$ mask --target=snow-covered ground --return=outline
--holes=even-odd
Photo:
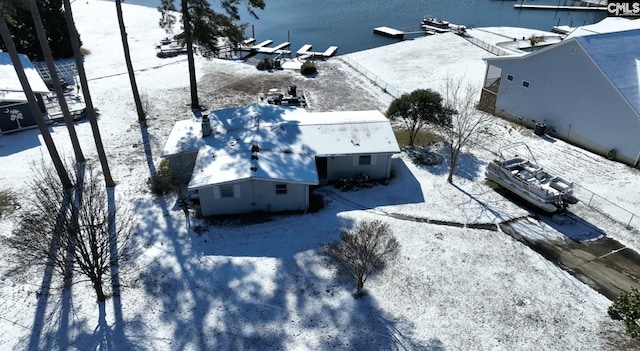
[[[328,187],[319,189],[327,204],[321,211],[302,215],[274,216],[264,223],[223,225],[190,218],[191,231],[175,196],[155,197],[146,188],[149,170],[121,52],[114,3],[92,0],[73,3],[74,15],[86,49],[92,53],[85,60],[95,107],[99,108],[102,137],[117,186],[115,193],[134,209],[139,222],[135,235],[141,254],[121,269],[122,296],[106,301],[106,315],[100,311],[89,284],[80,283],[67,290],[58,289],[60,282],[54,279],[48,294],[40,294],[48,279],[41,269],[33,269],[28,276],[10,276],[3,247],[0,287],[0,349],[227,350],[335,350],[403,349],[412,350],[605,350],[633,348],[621,323],[611,321],[606,313],[610,301],[508,235],[497,231],[433,225],[413,219],[431,219],[464,223],[495,223],[528,215],[525,211],[484,184],[484,167],[500,146],[525,140],[541,164],[636,213],[640,213],[638,171],[555,140],[539,138],[530,131],[497,119],[487,129],[486,146],[463,156],[453,185],[446,183],[447,165],[416,166],[403,153],[394,159],[392,183],[345,194]],[[319,63],[319,76],[307,79],[292,71],[258,72],[254,66],[240,62],[197,59],[201,100],[210,110],[253,102],[259,92],[294,84],[306,93],[312,110],[385,110],[393,98],[338,58]],[[185,57],[158,59],[152,44],[166,35],[158,27],[156,9],[123,4],[138,84],[148,104],[151,151],[155,162],[175,120],[193,117],[190,108]],[[489,54],[453,35],[437,35],[347,55],[349,59],[406,92],[419,87],[440,88],[446,76],[462,77],[480,86],[485,69],[481,58]],[[353,284],[339,276],[320,253],[321,246],[338,239],[340,229],[363,219],[380,219],[390,224],[402,247],[400,256],[385,272],[366,281],[366,296],[357,300],[352,297]],[[31,163],[49,158],[36,129],[0,137],[1,186],[25,194]],[[580,206],[576,213],[615,238],[637,250],[640,246],[633,233]],[[76,127],[87,157],[96,159],[89,123],[80,121]],[[51,126],[53,138],[65,155],[73,155],[65,126]],[[0,233],[5,236],[13,230],[16,214],[0,219]],[[543,223],[530,224],[554,239],[562,235]]]

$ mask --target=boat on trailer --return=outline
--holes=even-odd
[[[486,168],[485,175],[488,179],[498,184],[534,206],[548,213],[565,211],[569,204],[574,204],[578,202],[573,193],[573,183],[561,177],[550,174],[537,163],[527,145],[519,143],[502,148],[499,152],[501,159],[490,162]],[[525,156],[516,155],[509,157],[505,157],[505,152],[510,149],[514,149],[520,146],[524,146],[529,155]]]

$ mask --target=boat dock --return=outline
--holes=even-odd
[[[273,42],[273,40],[265,40],[255,45],[255,38],[250,38],[243,41],[241,45],[237,49],[237,51],[247,53],[247,55],[243,58],[247,58],[257,54],[278,55],[287,55],[291,54],[291,50],[286,50],[284,49],[290,46],[290,42],[284,42],[274,47],[269,47]]]
[[[274,42],[271,40],[265,40],[259,43],[255,44],[255,38],[249,38],[244,40],[237,50],[242,53],[246,53],[247,55],[240,58],[245,59],[259,54],[272,55],[291,55],[292,52],[286,48],[290,47],[291,43],[289,42],[283,42],[273,47],[269,46]],[[305,44],[296,52],[296,57],[307,58],[319,58],[326,59],[335,55],[338,49],[338,46],[331,46],[322,52],[317,52],[311,51],[313,45]]]
[[[382,27],[377,27],[373,29],[374,34],[376,34],[392,38],[400,39],[404,39],[405,35],[418,35],[422,34],[427,35],[433,35],[437,32],[428,30],[424,28],[411,28],[404,30],[396,29],[384,26]]]
[[[373,29],[374,33],[377,34],[393,38],[397,38],[401,39],[403,38],[405,33],[403,31],[384,26],[382,27],[377,27]]]
[[[321,58],[326,59],[334,56],[338,49],[338,46],[331,46],[323,52],[317,52],[311,51],[313,45],[305,44],[296,52],[296,56],[303,59],[312,58]]]
[[[514,7],[516,9],[527,9],[550,10],[562,10],[569,11],[573,10],[586,11],[607,11],[607,6],[581,6],[559,5],[542,5],[520,4],[515,4]]]

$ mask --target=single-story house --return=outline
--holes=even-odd
[[[0,52],[0,133],[12,132],[27,128],[32,128],[37,126],[35,118],[32,114],[26,97],[8,53],[4,52]],[[46,110],[44,102],[44,96],[49,93],[49,90],[32,63],[26,55],[19,55],[21,62],[24,67],[25,72],[38,104],[38,106],[43,115],[46,115]]]
[[[485,58],[487,67],[483,89],[481,95],[480,108],[496,115],[533,127],[545,128],[552,135],[613,159],[635,166],[640,166],[640,57],[640,29],[635,29],[578,36],[569,36],[561,42],[521,56],[506,56]]]
[[[391,169],[391,156],[400,152],[396,139],[388,119],[380,111],[310,112],[301,108],[258,103],[250,105],[216,111],[200,119],[183,120],[176,123],[163,149],[161,157],[169,159],[172,172],[188,183],[188,191],[198,193],[202,215],[206,216],[264,211],[271,212],[291,210],[307,211],[309,204],[309,186],[329,183],[340,177],[351,177],[362,173],[373,179],[389,179]]]

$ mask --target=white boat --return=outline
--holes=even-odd
[[[447,32],[451,30],[450,22],[442,20],[435,17],[424,17],[421,22],[421,28],[424,30],[430,30],[439,33]]]
[[[546,212],[551,213],[566,210],[569,204],[574,204],[578,201],[573,195],[573,183],[570,182],[558,176],[551,175],[536,162],[528,147],[524,143],[519,143],[503,148],[500,152],[501,160],[496,160],[489,163],[486,169],[485,174],[487,178],[503,187],[529,203]],[[505,150],[514,148],[523,144],[529,154],[529,158],[517,155],[510,157],[504,157]]]

